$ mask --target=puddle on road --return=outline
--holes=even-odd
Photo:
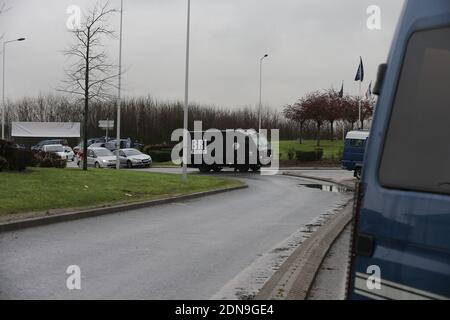
[[[317,184],[299,184],[299,186],[315,189],[321,190],[323,191],[341,193],[351,192],[353,191],[349,188],[343,186],[337,185]]]

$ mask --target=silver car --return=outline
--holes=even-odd
[[[92,166],[98,168],[116,168],[116,156],[109,150],[105,148],[97,147],[99,148],[93,147],[95,148],[88,148],[87,153],[87,162],[88,166]],[[80,158],[78,162],[79,167],[83,164]]]
[[[73,162],[75,159],[75,154],[72,148],[68,146],[64,146],[64,150],[67,158],[67,160],[69,160]]]
[[[126,148],[128,149],[120,149],[119,152],[121,166],[124,166],[128,168],[137,167],[150,167],[152,163],[152,160],[150,156],[139,151],[139,150],[131,148]]]

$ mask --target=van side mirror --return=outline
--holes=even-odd
[[[373,90],[373,94],[378,95],[380,95],[382,86],[384,81],[385,75],[387,69],[387,65],[385,62],[384,64],[380,64],[378,68],[377,77]]]

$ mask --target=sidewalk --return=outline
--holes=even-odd
[[[349,260],[348,258],[351,232],[349,224],[344,230],[340,236],[336,240],[330,249],[322,264],[320,269],[308,294],[307,300],[341,300],[345,299],[346,281],[348,264]]]

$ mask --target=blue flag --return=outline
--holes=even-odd
[[[366,92],[366,98],[369,99],[372,95],[372,91],[371,87],[372,85],[372,81],[371,81]]]
[[[364,70],[362,58],[360,56],[360,63],[355,77],[355,81],[361,81],[361,83],[364,79]]]

